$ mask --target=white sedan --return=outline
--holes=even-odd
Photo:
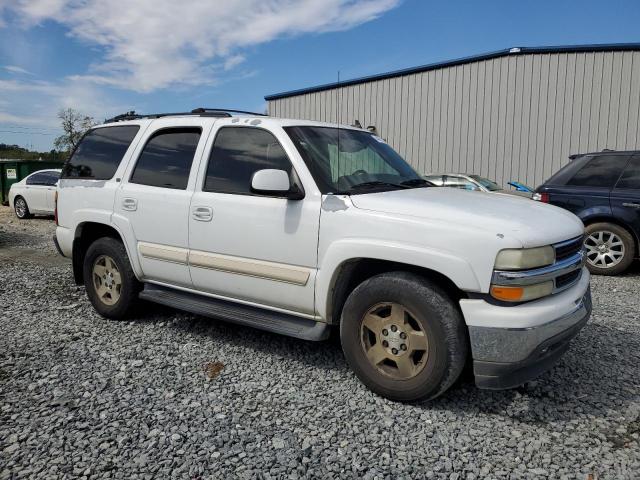
[[[11,185],[9,193],[9,204],[13,207],[17,217],[21,219],[25,219],[29,218],[34,214],[41,214],[50,215],[54,214],[55,206],[55,193],[61,170],[57,169],[49,169],[35,172],[26,177],[20,181]]]

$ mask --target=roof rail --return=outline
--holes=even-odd
[[[214,108],[200,107],[195,109],[190,113],[199,114],[204,114],[220,112],[227,113],[237,113],[250,115],[261,116],[268,116],[267,114],[248,111],[232,109],[218,108]]]
[[[223,117],[231,117],[233,112],[234,113],[244,114],[258,116],[268,116],[265,114],[240,110],[217,108],[206,108],[200,107],[188,112],[160,113],[152,114],[138,114],[134,111],[130,111],[105,120],[104,123],[113,123],[121,121],[134,120],[148,118],[158,118],[170,116],[200,116]]]

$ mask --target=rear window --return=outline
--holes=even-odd
[[[577,171],[573,177],[566,183],[569,185],[591,187],[596,187],[613,188],[626,165],[629,158],[629,155],[615,155],[606,154],[602,155],[591,156],[583,167]]]
[[[107,180],[112,178],[129,146],[140,128],[136,125],[127,125],[125,126],[101,127],[90,131],[85,135],[64,167],[61,178],[86,178],[100,180]]]
[[[186,189],[193,160],[201,134],[201,128],[177,128],[157,131],[146,144],[138,160],[130,181],[132,183],[158,187],[177,189]]]
[[[631,189],[640,190],[640,156],[634,156],[629,163],[617,184],[615,188],[624,189]]]

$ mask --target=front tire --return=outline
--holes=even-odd
[[[14,200],[14,210],[17,217],[22,220],[31,218],[32,216],[29,210],[26,200],[21,196],[17,196]]]
[[[406,272],[392,272],[375,276],[360,284],[349,296],[343,308],[340,329],[342,347],[348,364],[363,383],[374,392],[392,400],[405,402],[432,399],[444,393],[458,378],[464,367],[469,347],[463,318],[452,300],[437,286],[425,278]]]
[[[627,269],[631,264],[635,256],[635,243],[631,234],[625,229],[615,224],[604,222],[600,222],[589,225],[585,228],[586,234],[584,245],[586,250],[587,266],[591,273],[597,275],[616,275],[621,273]]]
[[[113,319],[124,319],[130,314],[137,302],[141,286],[135,276],[123,244],[114,238],[105,237],[97,240],[90,245],[85,256],[83,266],[83,275],[86,291],[89,299],[96,310],[102,316]]]

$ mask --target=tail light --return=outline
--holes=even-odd
[[[532,197],[533,200],[539,201],[543,203],[549,203],[550,200],[549,195],[548,193],[534,193],[534,195]]]
[[[54,200],[54,215],[55,225],[58,226],[58,190],[55,191]]]

